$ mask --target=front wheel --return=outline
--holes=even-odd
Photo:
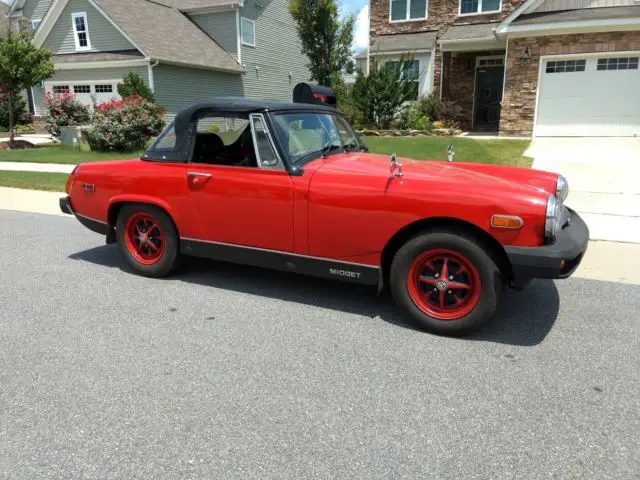
[[[461,233],[441,231],[417,236],[410,240],[398,250],[392,262],[390,275],[391,291],[396,303],[421,327],[433,333],[454,336],[467,335],[484,327],[495,315],[500,295],[504,285],[500,271],[492,257],[480,246],[478,241]]]
[[[142,204],[126,204],[120,211],[117,219],[116,232],[120,253],[130,266],[139,274],[151,277],[163,277],[172,272],[177,266],[179,258],[179,239],[176,229],[168,215],[158,208],[150,205]]]

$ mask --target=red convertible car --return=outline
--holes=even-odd
[[[322,103],[274,102],[222,97],[200,102],[180,112],[140,159],[81,164],[69,177],[60,210],[75,216],[86,227],[105,236],[107,244],[116,242],[124,259],[139,274],[160,278],[173,272],[184,254],[359,283],[389,289],[401,309],[423,329],[436,333],[459,337],[482,328],[494,315],[504,287],[522,288],[533,278],[557,279],[569,277],[579,265],[587,247],[589,232],[581,217],[563,204],[569,190],[566,180],[558,174],[514,167],[432,161],[414,161],[370,153],[340,110]]]

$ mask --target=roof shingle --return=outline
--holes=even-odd
[[[202,31],[177,9],[148,0],[136,0],[125,2],[118,0],[94,0],[103,10],[145,54],[152,58],[169,63],[191,65],[203,68],[239,73],[245,72],[244,68],[227,52],[211,38]]]

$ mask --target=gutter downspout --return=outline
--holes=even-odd
[[[157,66],[159,64],[159,60],[157,60],[152,65],[152,59],[149,59],[148,70],[148,76],[149,86],[151,90],[151,91],[155,93],[155,85],[154,81],[153,68]]]

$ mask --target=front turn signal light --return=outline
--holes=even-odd
[[[495,228],[508,229],[518,229],[522,227],[524,223],[522,219],[518,216],[504,215],[493,215],[491,219],[491,226]]]

